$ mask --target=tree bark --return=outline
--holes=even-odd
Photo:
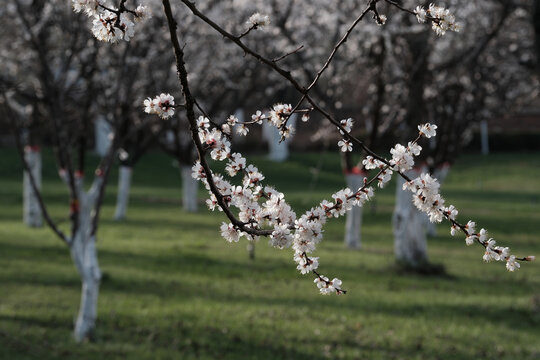
[[[114,218],[116,220],[122,220],[126,218],[127,209],[129,200],[129,196],[131,184],[132,173],[133,169],[129,166],[120,165],[119,170],[118,185],[116,206]]]
[[[23,181],[23,220],[26,225],[30,227],[41,227],[43,223],[42,215],[37,195],[32,186],[29,174],[24,170]],[[39,192],[41,190],[42,178],[41,179],[42,168],[41,153],[39,147],[35,146],[26,146],[24,155]]]
[[[183,207],[185,211],[192,212],[196,212],[198,209],[198,199],[197,195],[198,191],[198,181],[192,177],[192,170],[191,166],[181,165],[180,169],[181,173],[182,180],[183,200]]]
[[[80,239],[77,244],[73,244],[71,251],[73,257],[79,259],[74,261],[79,263],[78,268],[82,283],[81,298],[79,312],[75,323],[74,336],[77,342],[92,338],[96,324],[99,289],[101,274],[97,259],[97,252],[95,244],[95,237],[87,236],[83,234],[79,234]]]
[[[363,208],[359,206],[355,206],[346,213],[346,225],[344,242],[346,247],[352,249],[359,249],[361,246],[361,231]],[[350,173],[346,175],[347,186],[354,192],[362,187],[365,176],[363,173]]]
[[[106,156],[111,145],[110,135],[111,133],[111,127],[103,115],[101,115],[96,119],[95,126],[95,150],[98,155],[102,157]]]
[[[410,192],[401,190],[405,180],[397,175],[396,201],[393,218],[393,227],[395,240],[394,245],[396,261],[399,263],[411,268],[420,269],[424,265],[428,264],[427,244],[424,223],[424,217],[426,216],[418,211],[412,202],[412,195]],[[413,179],[418,176],[420,172],[419,170],[411,170],[406,174]]]
[[[78,224],[77,229],[70,244],[70,251],[72,259],[81,279],[82,286],[81,293],[81,298],[79,310],[75,323],[74,334],[75,340],[78,342],[93,338],[96,323],[99,288],[101,277],[101,273],[98,262],[96,244],[96,239],[92,232],[92,214],[98,201],[100,184],[103,179],[99,178],[95,180],[93,186],[88,192],[84,192],[83,187],[83,178],[76,178],[76,184],[78,191],[78,206],[74,206],[73,210],[78,220]]]

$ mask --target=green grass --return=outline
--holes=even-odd
[[[376,193],[376,212],[365,211],[362,251],[349,251],[342,246],[344,219],[330,221],[319,249],[322,273],[342,278],[347,296],[319,296],[310,276],[301,276],[296,270],[290,250],[280,251],[268,247],[264,239],[257,244],[255,261],[248,261],[245,243],[230,245],[218,236],[218,227],[224,216],[203,209],[195,215],[181,211],[179,173],[162,154],[148,154],[136,169],[127,222],[113,222],[116,173],[112,176],[102,215],[98,245],[100,264],[104,275],[99,301],[99,315],[96,342],[77,345],[71,338],[72,325],[79,303],[80,282],[66,248],[47,228],[31,229],[21,225],[21,166],[13,151],[0,150],[0,359],[415,359],[540,359],[540,267],[538,262],[525,264],[518,273],[508,273],[502,263],[483,264],[481,247],[466,247],[462,238],[450,238],[447,224],[439,226],[439,236],[429,241],[430,260],[445,266],[448,276],[423,276],[399,273],[394,270],[391,218],[394,186]],[[442,189],[447,201],[458,206],[463,221],[473,218],[502,244],[509,246],[519,254],[540,254],[540,155],[536,154],[495,154],[489,157],[465,156],[455,165]],[[335,155],[294,154],[289,162],[277,165],[255,156],[254,161],[266,175],[268,183],[285,192],[296,209],[305,210],[345,185]],[[54,167],[46,166],[44,173],[45,197],[53,217],[67,229],[67,191],[57,179]],[[314,182],[312,169],[322,163],[322,170]],[[52,164],[52,155],[46,152],[46,164]]]

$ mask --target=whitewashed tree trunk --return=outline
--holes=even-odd
[[[444,164],[436,168],[434,172],[433,176],[438,179],[439,183],[442,185],[447,176],[449,171],[450,165],[449,163],[444,163]],[[432,223],[427,215],[424,216],[424,221],[428,237],[436,237],[437,235],[437,228],[436,223]]]
[[[70,251],[72,259],[81,279],[82,286],[79,312],[75,321],[74,336],[77,342],[92,338],[96,323],[99,288],[101,277],[101,273],[97,259],[96,238],[92,234],[92,214],[94,210],[98,196],[99,188],[103,179],[99,176],[86,194],[83,188],[83,178],[76,178],[76,185],[78,189],[78,226],[70,245]]]
[[[398,176],[396,194],[396,202],[393,216],[394,244],[395,254],[397,262],[413,268],[419,268],[428,263],[427,244],[424,223],[424,214],[418,211],[412,202],[412,193],[408,191],[403,191],[402,186],[406,180]],[[414,178],[418,176],[419,172],[412,170],[407,173],[409,177]]]
[[[24,170],[23,181],[23,219],[25,224],[30,227],[41,227],[43,223],[42,215],[37,196],[32,186],[29,174]],[[39,147],[33,147],[29,146],[25,148],[25,155],[24,155],[29,167],[36,186],[40,191],[42,182],[41,174],[42,172],[42,166],[41,153]]]
[[[95,237],[79,232],[75,237],[75,241],[71,248],[72,257],[77,266],[82,283],[80,308],[75,322],[74,337],[79,342],[92,337],[95,327],[97,316],[97,310],[100,280],[101,278],[101,273],[97,259],[97,252],[95,244],[96,242]]]
[[[282,162],[288,159],[289,153],[288,147],[289,139],[280,142],[281,138],[278,129],[274,126],[264,121],[263,126],[263,138],[268,142],[269,148],[269,153],[268,157],[271,161],[278,162]],[[292,114],[289,119],[288,124],[294,128],[296,124],[297,114]]]
[[[104,116],[99,116],[95,122],[95,151],[98,155],[102,157],[106,156],[111,145],[111,140],[110,136],[111,132],[111,128],[109,124],[106,120]]]
[[[363,208],[355,205],[352,209],[347,212],[346,217],[345,241],[345,246],[351,249],[357,249],[361,247],[361,231]],[[364,176],[363,174],[356,174],[352,173],[346,175],[347,186],[354,192],[363,186]]]
[[[197,195],[198,191],[198,181],[192,177],[192,170],[191,166],[181,165],[181,172],[183,192],[183,206],[184,210],[191,212],[196,212],[198,209],[198,199]]]
[[[126,218],[127,209],[129,200],[129,196],[131,184],[132,172],[132,167],[128,166],[120,166],[119,169],[118,185],[116,206],[114,218],[116,220],[122,220]]]

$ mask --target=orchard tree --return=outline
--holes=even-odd
[[[102,54],[108,50],[79,25],[80,19],[72,13],[71,5],[63,1],[33,1],[11,0],[2,16],[6,26],[14,32],[24,34],[5,43],[10,51],[3,52],[5,62],[14,78],[3,78],[1,98],[3,111],[11,121],[16,141],[27,177],[45,222],[68,248],[82,283],[81,301],[74,332],[77,341],[91,337],[95,326],[101,272],[98,263],[96,241],[100,211],[103,201],[108,176],[117,151],[134,131],[116,137],[122,121],[118,116],[112,121],[114,131],[109,152],[92,175],[90,188],[85,188],[88,131],[96,114],[107,101],[107,94],[102,87],[104,73],[110,68]],[[60,179],[66,184],[69,195],[69,229],[64,229],[50,214],[42,195],[35,169],[24,152],[24,145],[21,138],[21,130],[29,122],[28,113],[38,118],[43,133],[52,137]],[[141,126],[145,126],[150,122],[146,120]],[[20,110],[29,107],[29,112]]]
[[[0,13],[3,22],[1,41],[2,49],[0,56],[4,71],[0,77],[1,86],[6,100],[14,111],[20,116],[21,122],[17,125],[24,128],[25,148],[25,156],[35,179],[36,186],[40,188],[41,176],[41,163],[40,138],[50,135],[57,123],[65,123],[69,120],[63,115],[68,111],[79,112],[82,116],[82,123],[87,123],[89,117],[88,113],[90,102],[78,96],[78,92],[89,84],[81,79],[90,78],[95,69],[96,40],[88,36],[77,24],[77,19],[69,15],[69,8],[59,2],[13,0],[8,2]],[[25,222],[32,226],[41,225],[41,216],[36,195],[33,191],[26,173],[23,190]],[[59,29],[58,20],[64,16],[63,29]],[[46,121],[50,125],[48,130],[44,130]],[[59,37],[66,41],[58,42]],[[24,36],[12,36],[18,33]],[[90,94],[92,89],[88,88]]]

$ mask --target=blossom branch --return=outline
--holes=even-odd
[[[203,147],[199,138],[198,129],[194,110],[195,100],[190,91],[184,59],[184,53],[178,39],[176,32],[177,25],[174,19],[170,5],[169,0],[162,0],[173,47],[176,60],[176,64],[179,80],[182,86],[182,92],[184,96],[186,116],[190,124],[191,135],[197,150],[200,162],[206,174],[206,180],[210,188],[216,197],[218,203],[231,222],[238,228],[245,232],[254,235],[269,235],[272,231],[255,229],[247,227],[245,223],[238,220],[230,210],[214,181],[210,167],[205,157],[206,150]]]

